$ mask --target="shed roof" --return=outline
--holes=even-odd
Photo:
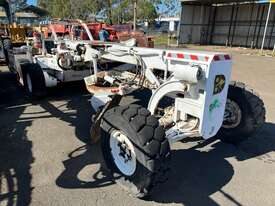
[[[37,15],[42,17],[45,16],[49,15],[49,12],[46,10],[39,7],[33,6],[34,5],[29,5],[25,7],[18,10],[18,12],[22,12],[33,13]]]
[[[37,15],[33,13],[20,12],[16,12],[15,15],[16,17],[23,18],[38,18],[38,15]],[[1,11],[0,12],[0,16],[1,18],[6,17],[7,17],[5,12]]]

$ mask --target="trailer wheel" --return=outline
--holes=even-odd
[[[256,93],[256,92],[249,88],[244,84],[240,82],[231,82],[229,87],[227,100],[223,124],[218,134],[219,137],[222,141],[235,144],[245,140],[254,133],[264,124],[266,111],[262,100]]]
[[[29,96],[32,98],[41,98],[45,96],[46,94],[46,87],[44,75],[42,70],[39,65],[35,64],[27,63],[21,65],[23,76],[24,87],[27,94]]]
[[[170,157],[170,147],[168,141],[165,137],[164,129],[160,126],[157,119],[153,116],[151,116],[148,110],[137,105],[130,105],[128,106],[120,106],[112,108],[105,113],[101,123],[102,132],[101,133],[102,136],[101,141],[103,156],[107,167],[111,171],[116,182],[117,182],[126,190],[136,197],[141,198],[147,196],[158,183],[164,182],[167,178],[169,157]]]
[[[12,50],[12,44],[10,39],[3,39],[3,50],[5,58],[5,61],[7,65],[9,65],[9,61],[8,52],[11,48]]]

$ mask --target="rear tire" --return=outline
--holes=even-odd
[[[45,80],[43,72],[39,65],[30,63],[26,63],[21,65],[23,76],[24,88],[28,96],[35,99],[36,98],[41,98],[45,96],[46,94],[46,87]]]
[[[225,114],[225,118],[222,126],[217,136],[224,142],[236,144],[245,140],[254,133],[264,124],[266,111],[264,106],[264,102],[262,100],[255,91],[247,87],[244,83],[238,82],[231,82],[229,87],[228,94],[228,100],[226,105]]]
[[[9,64],[9,58],[8,53],[11,48],[12,50],[12,44],[10,39],[3,39],[3,50],[5,58],[5,61],[8,66]]]
[[[128,106],[120,106],[110,109],[105,113],[101,123],[102,132],[101,133],[101,141],[103,156],[107,167],[112,173],[115,180],[125,189],[135,196],[135,197],[142,198],[150,194],[154,186],[167,180],[168,162],[170,155],[170,148],[168,140],[166,139],[164,129],[159,124],[157,119],[153,116],[151,116],[148,110],[137,105],[130,105]],[[115,135],[119,135],[118,139]],[[124,158],[124,162],[120,161]],[[124,168],[124,163],[127,168]],[[128,164],[133,166],[126,165]]]

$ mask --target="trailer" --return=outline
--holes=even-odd
[[[56,23],[51,23],[48,25],[42,25],[33,32],[33,37],[26,39],[26,45],[10,49],[8,55],[10,71],[16,73],[18,78],[18,82],[24,87],[28,95],[33,98],[40,98],[45,96],[47,92],[47,88],[54,87],[63,82],[69,82],[82,80],[88,75],[92,74],[91,63],[83,61],[83,45],[91,43],[94,39],[86,24],[79,21],[77,22],[60,21],[58,25],[63,25],[63,27],[71,31],[80,31],[87,34],[88,39],[82,40],[79,33],[72,33],[72,35],[65,36],[60,34],[60,27],[56,27]],[[45,28],[51,28],[48,30],[47,37],[45,34]]]
[[[62,21],[53,21],[41,26],[42,27],[34,29],[32,38],[27,38],[26,45],[9,49],[8,56],[8,64],[10,71],[16,73],[18,78],[18,82],[24,87],[28,95],[33,98],[41,98],[47,94],[47,88],[56,87],[59,83],[77,81],[82,80],[93,73],[93,68],[95,65],[91,62],[85,60],[85,51],[87,45],[98,48],[102,48],[108,45],[118,44],[115,42],[107,42],[94,39],[90,27],[86,23],[79,20],[66,20]],[[107,67],[112,62],[108,60],[98,62],[97,67]],[[131,39],[120,43],[122,45],[136,45],[136,39]]]

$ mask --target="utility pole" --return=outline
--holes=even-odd
[[[137,17],[137,0],[134,0],[134,15],[133,26],[133,30],[136,31]]]
[[[10,24],[12,24],[14,21],[14,12],[12,7],[12,3],[15,3],[9,0],[8,0],[3,2],[3,6],[5,10],[9,23]]]
[[[268,11],[266,22],[265,29],[264,28],[264,32],[261,48],[261,53],[263,53],[263,49],[264,47],[265,41],[267,30],[269,19],[271,11],[272,5],[272,1],[270,1]]]
[[[107,1],[108,5],[108,13],[109,23],[112,24],[112,10],[111,12],[112,6],[112,1],[110,0]]]

